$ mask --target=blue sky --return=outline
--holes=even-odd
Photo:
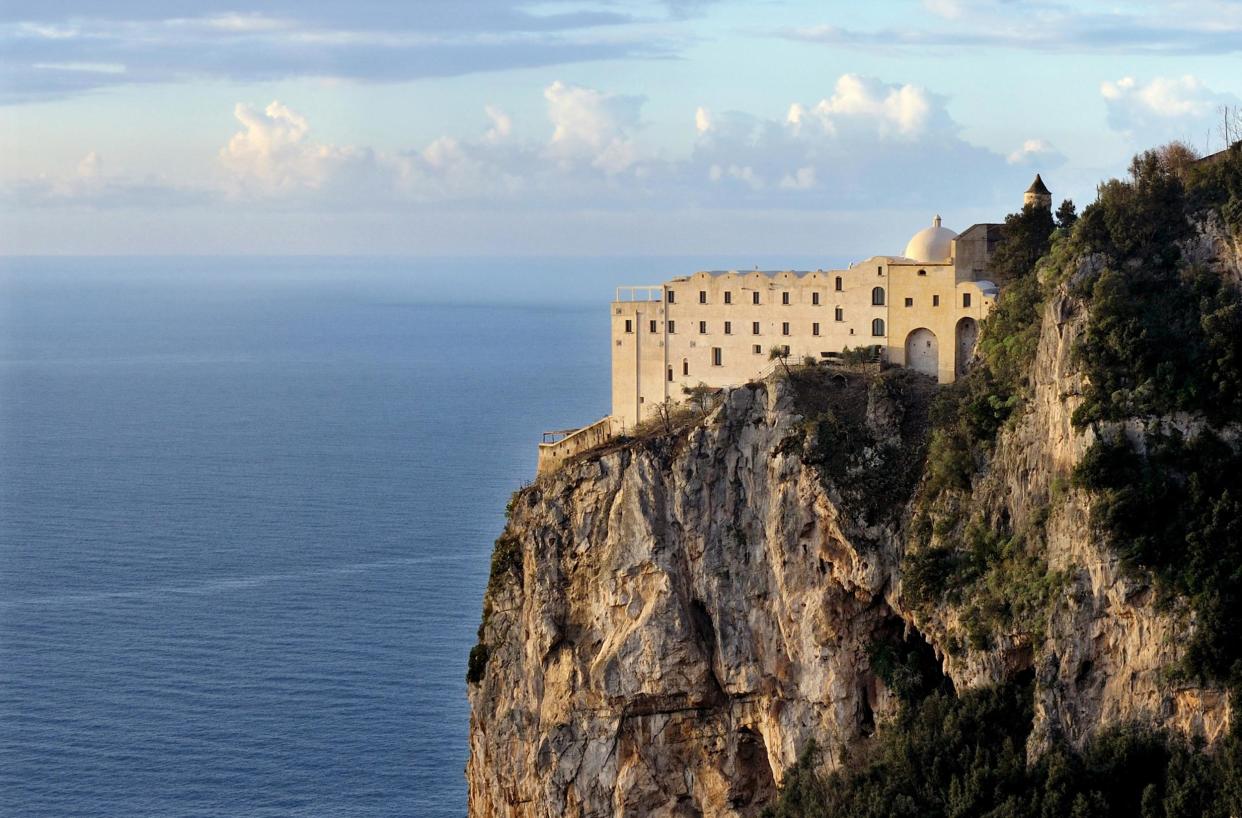
[[[1242,106],[1242,0],[1190,0],[1064,3],[1053,0],[890,0],[870,3],[697,0],[638,2],[447,2],[168,0],[163,2],[50,0],[0,6],[0,188],[6,213],[0,232],[4,253],[515,255],[822,254],[836,258],[900,251],[906,237],[939,213],[957,230],[1011,212],[1036,169],[1059,197],[1088,202],[1099,180],[1122,173],[1132,152],[1178,137],[1202,150],[1220,148],[1221,106]]]

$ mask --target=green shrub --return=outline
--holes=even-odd
[[[1156,431],[1146,434],[1144,457],[1123,437],[1096,440],[1076,469],[1074,483],[1095,493],[1091,524],[1099,530],[1127,568],[1144,576],[1150,570],[1162,592],[1187,599],[1199,621],[1185,652],[1184,670],[1195,677],[1242,683],[1242,453],[1208,429],[1188,441],[1178,434]]]
[[[467,682],[471,684],[479,684],[483,678],[490,653],[488,646],[484,642],[480,642],[471,648],[468,660],[467,675]]]

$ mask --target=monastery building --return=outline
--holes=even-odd
[[[656,285],[619,288],[611,306],[612,416],[583,429],[563,433],[580,440],[573,447],[547,443],[549,457],[588,445],[592,438],[618,434],[653,416],[663,401],[684,401],[687,387],[720,387],[744,384],[770,370],[772,347],[782,346],[792,363],[807,359],[834,360],[845,350],[863,348],[882,361],[911,368],[949,384],[970,366],[980,323],[999,296],[997,286],[989,280],[990,258],[1000,238],[1000,224],[975,224],[959,234],[943,226],[937,215],[930,226],[914,234],[901,255],[875,255],[841,270],[789,271],[701,271]],[[1024,197],[1024,204],[1051,207],[1051,195],[1038,175]]]

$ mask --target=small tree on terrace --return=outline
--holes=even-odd
[[[789,346],[779,345],[773,345],[769,351],[769,360],[778,361],[784,370],[787,377],[791,375],[787,362],[790,354]]]
[[[704,418],[713,406],[716,390],[702,382],[697,385],[692,387],[690,386],[683,387],[683,393],[688,397],[689,401],[699,412]]]
[[[666,434],[671,434],[673,430],[673,417],[675,409],[675,404],[671,398],[667,398],[656,406],[656,415],[663,426]]]

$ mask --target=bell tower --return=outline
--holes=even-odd
[[[1024,194],[1024,206],[1028,205],[1037,208],[1041,207],[1051,209],[1052,201],[1051,193],[1042,180],[1038,172],[1033,182]]]

